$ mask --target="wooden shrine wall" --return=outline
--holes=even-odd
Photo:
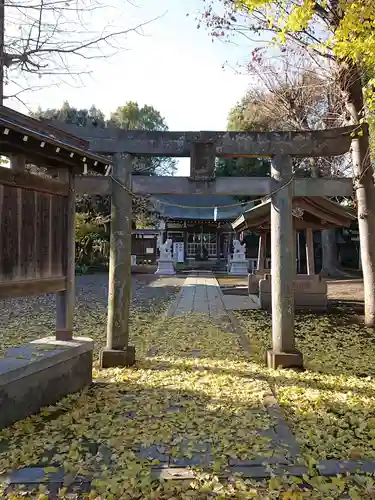
[[[0,298],[61,291],[66,289],[67,259],[67,204],[68,186],[63,182],[53,179],[45,178],[27,172],[15,173],[5,167],[0,167]]]

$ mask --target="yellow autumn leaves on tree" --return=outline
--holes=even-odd
[[[340,1],[330,0],[275,1],[265,0],[237,0],[237,10],[252,14],[261,9],[266,15],[268,26],[263,27],[276,31],[279,41],[285,42],[288,34],[303,37],[303,30],[310,34],[304,40],[307,45],[323,54],[330,54],[339,59],[348,59],[363,66],[371,67],[375,66],[375,3],[371,0],[362,0],[356,1],[344,0]]]

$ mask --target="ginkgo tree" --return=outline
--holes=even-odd
[[[204,0],[205,8],[203,18],[215,38],[225,37],[232,33],[238,33],[251,40],[263,38],[265,46],[282,48],[288,45],[304,51],[306,57],[312,58],[312,64],[323,60],[336,68],[338,86],[347,111],[347,122],[357,126],[353,135],[352,156],[354,175],[354,185],[358,215],[365,296],[365,321],[367,325],[375,326],[375,191],[369,145],[368,116],[375,111],[375,79],[372,75],[375,64],[375,2],[370,0]],[[258,58],[260,51],[258,46],[253,52],[253,58]]]

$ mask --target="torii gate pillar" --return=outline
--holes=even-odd
[[[271,203],[271,269],[272,291],[272,349],[267,354],[267,362],[269,367],[275,369],[281,366],[285,368],[303,368],[303,362],[302,353],[296,350],[294,332],[294,284],[296,271],[295,266],[295,244],[292,209],[294,190],[292,163],[291,157],[278,154],[272,157],[271,175],[273,179],[273,193]]]
[[[100,352],[100,366],[104,368],[129,366],[135,363],[135,348],[129,345],[129,313],[131,297],[131,244],[132,210],[131,179],[133,156],[119,153],[114,155],[112,177],[111,222],[108,300],[107,346]]]

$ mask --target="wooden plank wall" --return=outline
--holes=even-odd
[[[0,167],[0,298],[60,291],[66,289],[67,259],[67,197],[62,189],[62,183],[51,179],[44,179],[39,182],[38,176],[29,173],[15,174],[11,175],[9,171],[4,173],[5,168]]]
[[[134,233],[132,236],[132,246],[131,250],[132,254],[137,256],[137,263],[141,264],[148,263],[152,264],[156,263],[157,257],[157,240],[156,236],[151,238],[137,237]],[[146,250],[148,248],[153,248],[153,253],[151,254],[147,253]]]

